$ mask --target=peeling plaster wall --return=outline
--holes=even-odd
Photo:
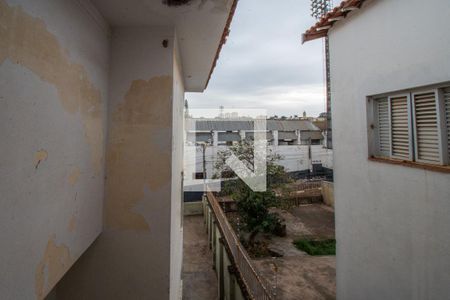
[[[183,200],[183,184],[182,180],[183,176],[183,152],[184,140],[183,136],[184,132],[184,107],[185,93],[181,61],[178,49],[177,39],[175,38],[175,43],[173,63],[173,111],[172,122],[173,127],[172,132],[173,137],[172,144],[172,172],[171,195],[171,240],[170,247],[171,255],[170,278],[170,300],[176,300],[181,299],[182,289],[181,281],[182,265],[183,235],[182,220],[184,215],[182,206]]]
[[[180,128],[184,95],[180,64],[174,59],[175,47],[175,33],[173,28],[157,27],[125,27],[113,29],[111,49],[111,67],[108,109],[109,113],[104,214],[104,231],[92,246],[63,279],[56,290],[57,297],[61,299],[79,299],[85,297],[89,299],[162,299],[179,299],[182,243],[181,232],[181,141],[177,140],[182,132]]]
[[[109,46],[107,26],[87,1],[14,0],[0,0],[0,139],[0,237],[2,244],[0,251],[0,294],[2,299],[42,299],[101,232],[104,182],[104,163]]]
[[[333,119],[334,183],[337,246],[337,299],[449,299],[450,291],[450,174],[368,161],[367,96],[443,82],[450,81],[450,36],[448,32],[450,25],[450,6],[448,0],[427,0],[425,11],[423,0],[397,0],[393,1],[367,1],[363,8],[347,19],[337,23],[330,32],[331,71],[333,103],[332,110]]]

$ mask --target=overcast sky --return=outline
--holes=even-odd
[[[308,116],[316,116],[321,112],[325,111],[325,92],[323,82],[324,77],[323,60],[323,40],[317,40],[301,45],[301,34],[316,21],[310,16],[309,5],[311,0],[240,0],[232,23],[230,35],[220,55],[219,60],[207,89],[204,93],[186,93],[190,108],[211,108],[218,109],[222,104],[226,109],[247,108],[258,108],[267,109],[269,115],[301,115],[305,110]]]

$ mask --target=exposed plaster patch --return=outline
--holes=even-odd
[[[68,269],[72,261],[70,254],[69,248],[63,244],[56,245],[55,241],[55,235],[49,239],[45,252],[41,261],[36,268],[35,277],[35,293],[37,299],[43,299]]]
[[[0,0],[0,65],[8,58],[14,63],[19,64],[32,71],[43,80],[55,86],[57,90],[60,102],[66,111],[72,113],[80,113],[83,123],[86,137],[91,149],[91,159],[94,167],[97,172],[101,171],[103,160],[103,130],[101,98],[100,92],[90,81],[84,67],[79,64],[71,63],[67,50],[63,49],[54,35],[48,31],[44,22],[25,13],[20,6],[14,7],[7,4],[4,0]]]
[[[172,99],[173,81],[171,76],[153,77],[149,80],[134,80],[124,98],[124,102],[118,105],[112,116],[107,155],[107,170],[105,212],[105,224],[107,228],[142,230],[150,230],[143,213],[135,207],[140,201],[152,201],[143,193],[146,189],[155,190],[171,181],[171,147]],[[161,131],[170,133],[161,136]],[[154,201],[161,201],[159,198]]]
[[[73,214],[69,221],[68,228],[69,232],[74,232],[76,227],[76,216],[74,215]]]
[[[34,163],[35,169],[37,169],[42,161],[45,161],[48,157],[48,152],[44,150],[41,149],[35,153],[34,159]]]
[[[76,168],[73,168],[71,172],[70,172],[68,176],[68,180],[69,184],[73,186],[78,182],[80,175],[80,171],[78,167],[74,167]]]
[[[76,202],[77,204],[77,197],[78,193],[77,192],[75,193],[74,202],[75,204],[77,208],[76,208],[74,213],[72,215],[69,221],[68,226],[67,228],[69,232],[74,232],[76,228],[77,222],[78,208]]]

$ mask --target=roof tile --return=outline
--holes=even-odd
[[[337,22],[346,17],[348,13],[355,9],[359,9],[366,0],[343,0],[340,4],[333,9],[322,17],[316,24],[306,31],[302,36],[302,43],[327,36],[329,29]]]

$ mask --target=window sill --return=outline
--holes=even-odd
[[[423,163],[408,161],[389,158],[381,157],[368,157],[369,161],[373,161],[378,162],[391,164],[404,166],[406,167],[422,169],[432,171],[444,173],[450,173],[450,166],[436,165]]]

